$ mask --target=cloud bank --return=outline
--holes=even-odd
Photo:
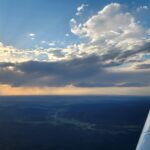
[[[48,62],[43,62],[31,61],[20,63],[1,63],[0,66],[0,83],[3,84],[8,84],[12,86],[38,86],[61,87],[68,86],[85,87],[137,87],[150,86],[150,70],[141,71],[141,67],[138,67],[138,70],[134,71],[117,71],[106,69],[108,67],[104,65],[99,57],[94,55],[92,55],[85,58],[78,58],[66,61]]]
[[[127,12],[124,8],[124,6],[118,3],[111,3],[82,23],[74,18],[70,19],[71,32],[83,41],[79,43],[71,44],[63,48],[59,47],[43,49],[25,50],[19,50],[11,46],[6,46],[1,43],[0,46],[0,84],[7,84],[16,87],[38,86],[59,87],[75,86],[76,87],[150,87],[150,47],[149,29],[142,26],[131,12]],[[84,8],[88,6],[84,4],[77,8],[77,16],[81,14]],[[32,33],[30,36],[34,36]]]

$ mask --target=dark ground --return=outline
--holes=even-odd
[[[0,97],[0,150],[135,150],[139,137],[149,109],[150,109],[150,97],[120,96],[37,96],[30,96],[26,97]]]

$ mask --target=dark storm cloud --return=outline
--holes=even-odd
[[[74,85],[78,87],[130,87],[134,87],[149,86],[150,84],[150,71],[146,71],[142,72],[141,71],[131,72],[115,72],[109,71],[106,67],[102,62],[101,58],[98,56],[93,55],[86,57],[82,58],[78,58],[66,61],[50,62],[41,62],[31,61],[20,63],[1,63],[0,66],[0,83],[5,84],[9,84],[13,86],[51,86],[49,87],[56,86],[61,86]]]
[[[82,80],[84,80],[92,77],[98,74],[102,71],[101,64],[98,56],[92,55],[91,56],[84,58],[79,58],[68,61],[50,62],[41,62],[31,61],[22,63],[12,64],[3,64],[0,70],[0,82],[3,83],[11,84],[13,86],[63,86],[73,84]],[[11,70],[7,67],[9,66],[13,66],[14,68],[15,69]]]
[[[67,76],[68,79],[75,78],[85,78],[96,74],[100,72],[101,70],[101,65],[99,57],[94,55],[91,55],[91,56],[84,58],[78,58],[68,61],[49,62],[39,62],[31,61],[19,64],[16,65],[16,68],[22,71],[30,74],[47,75],[52,75],[59,76],[64,78]]]

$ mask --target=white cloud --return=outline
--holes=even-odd
[[[50,46],[55,46],[56,44],[56,42],[54,41],[50,42],[47,44]]]
[[[93,16],[83,24],[78,24],[76,20],[75,19],[71,19],[71,22],[70,20],[72,26],[71,31],[75,34],[80,35],[84,34],[84,36],[89,37],[92,41],[96,41],[100,39],[113,39],[116,37],[124,37],[138,35],[136,34],[140,32],[140,26],[136,22],[133,16],[128,12],[124,12],[122,11],[122,7],[120,4],[116,3],[113,3],[105,7],[95,15]]]
[[[129,12],[125,11],[123,6],[121,4],[117,3],[112,3],[106,6],[96,14],[92,16],[86,21],[83,23],[79,23],[73,18],[70,20],[71,30],[72,33],[84,39],[88,39],[88,42],[86,42],[76,45],[74,45],[70,48],[74,50],[71,50],[75,53],[74,55],[78,56],[94,54],[99,55],[102,59],[106,58],[102,62],[107,65],[112,64],[123,64],[125,65],[120,67],[124,68],[126,66],[131,66],[129,65],[143,60],[146,53],[149,53],[148,49],[142,51],[142,47],[145,47],[150,41],[149,37],[150,29],[147,29],[142,26],[136,19],[134,15]],[[147,9],[147,6],[142,8]]]
[[[81,23],[79,25],[77,22],[73,17],[70,21],[71,28],[71,32],[76,35],[79,35],[80,36],[84,34],[84,31],[82,30],[83,26]]]
[[[47,43],[47,42],[43,40],[43,41],[40,42],[43,44]]]
[[[88,7],[88,5],[86,4],[82,4],[78,7],[77,8],[76,16],[80,16],[86,7]]]
[[[137,7],[136,11],[139,12],[143,10],[148,10],[148,6],[144,5],[145,6],[141,6]]]
[[[65,36],[68,37],[71,35],[67,33],[66,32]]]
[[[31,40],[35,40],[35,33],[29,33],[28,36],[29,36]]]
[[[34,36],[33,38],[32,36],[31,40],[35,40]]]
[[[28,34],[30,37],[34,37],[35,35],[35,33],[30,33]]]
[[[88,19],[86,22],[82,23],[77,23],[77,22],[73,17],[70,21],[71,27],[71,31],[72,33],[81,37],[89,38],[89,41],[96,44],[101,45],[102,48],[106,49],[107,46],[108,50],[110,48],[114,48],[114,46],[116,46],[123,49],[125,45],[126,47],[127,45],[127,49],[129,49],[138,42],[138,41],[143,39],[148,31],[143,28],[136,20],[132,14],[128,12],[124,12],[122,5],[118,3],[112,3],[106,6],[95,15]]]
[[[64,56],[61,54],[62,49],[61,48],[57,49],[59,48],[51,48],[45,49],[42,47],[36,46],[36,48],[34,49],[28,49],[22,50],[24,49],[18,49],[12,46],[7,46],[2,43],[0,43],[0,62],[19,62],[32,61],[30,60],[37,61],[56,61],[66,59],[66,57],[62,57]]]

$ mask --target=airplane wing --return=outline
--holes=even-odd
[[[150,150],[150,111],[149,113],[144,127],[140,138],[137,146],[136,150]]]

